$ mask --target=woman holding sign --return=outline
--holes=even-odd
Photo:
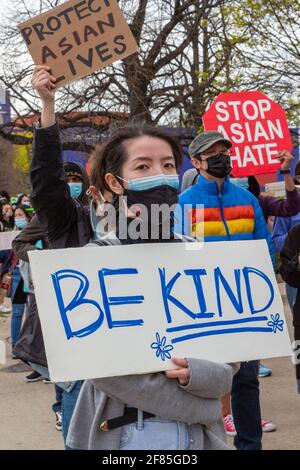
[[[178,369],[158,373],[87,380],[82,387],[69,430],[67,443],[72,449],[226,449],[226,437],[221,412],[220,398],[230,390],[233,375],[238,367],[196,359],[174,358],[173,362]],[[181,149],[173,139],[158,129],[142,126],[119,129],[115,132],[93,162],[92,183],[96,188],[104,188],[113,195],[111,217],[115,216],[114,230],[100,238],[95,234],[96,240],[88,245],[99,250],[101,246],[154,242],[180,242],[183,238],[173,233],[172,208],[177,201],[179,181],[177,171],[181,158]],[[33,203],[38,205],[36,189],[39,184],[39,168],[46,168],[50,182],[61,161],[57,146],[59,136],[54,113],[54,99],[55,79],[51,76],[47,67],[38,67],[34,73],[33,84],[44,102],[40,128],[36,134],[36,142],[31,173],[33,188]],[[168,210],[152,221],[153,207],[164,203]],[[65,232],[75,214],[71,215],[60,221],[60,231]],[[67,189],[60,187],[56,197],[61,199],[61,192],[67,197]],[[52,239],[55,244],[55,230],[48,225]],[[63,201],[59,211],[65,211],[68,203]],[[50,197],[56,198],[54,189]]]

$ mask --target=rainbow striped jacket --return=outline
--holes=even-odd
[[[220,192],[217,183],[209,181],[202,176],[199,176],[197,183],[180,194],[177,209],[175,213],[175,232],[185,235],[203,237],[205,241],[211,242],[218,241],[266,239],[272,259],[274,259],[274,254],[272,242],[270,234],[257,198],[248,191],[238,187],[230,182],[228,176],[224,181]]]

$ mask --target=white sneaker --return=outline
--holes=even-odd
[[[5,304],[0,304],[0,313],[9,313],[11,312],[11,308],[5,306]]]
[[[273,422],[266,420],[262,420],[262,428],[263,432],[271,432],[276,430],[276,426]]]
[[[55,383],[50,380],[51,379],[45,378],[47,379],[43,379],[43,383],[46,384],[51,384]]]
[[[55,412],[56,417],[56,421],[55,426],[58,431],[62,431],[62,412],[60,411],[56,411],[58,412]]]

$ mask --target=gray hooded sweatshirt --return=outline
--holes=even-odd
[[[100,431],[100,425],[103,421],[123,415],[125,406],[134,407],[153,414],[162,419],[178,421],[189,425],[192,437],[190,445],[191,450],[227,450],[226,437],[221,410],[221,397],[230,391],[234,374],[238,371],[239,364],[223,364],[199,359],[187,358],[190,371],[190,379],[188,385],[182,386],[174,379],[167,378],[164,372],[139,375],[132,375],[86,380],[83,385],[72,417],[67,439],[67,445],[74,449],[97,450],[120,450],[121,427],[107,432]],[[96,244],[110,245],[121,244],[115,235],[110,233],[101,241]],[[98,247],[93,243],[89,243],[89,247]],[[177,237],[187,241],[186,237]]]

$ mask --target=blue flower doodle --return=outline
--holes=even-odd
[[[266,324],[272,328],[273,333],[276,333],[277,331],[278,330],[282,332],[283,330],[284,321],[280,319],[280,316],[278,312],[276,315],[272,315],[271,313],[271,317],[272,321],[270,321]]]
[[[171,356],[170,351],[174,350],[172,345],[166,345],[166,341],[167,341],[166,337],[164,335],[161,339],[159,334],[157,331],[156,336],[156,342],[151,343],[151,348],[156,350],[156,356],[157,358],[161,357],[162,361],[165,361],[167,357],[167,359],[171,359]]]

